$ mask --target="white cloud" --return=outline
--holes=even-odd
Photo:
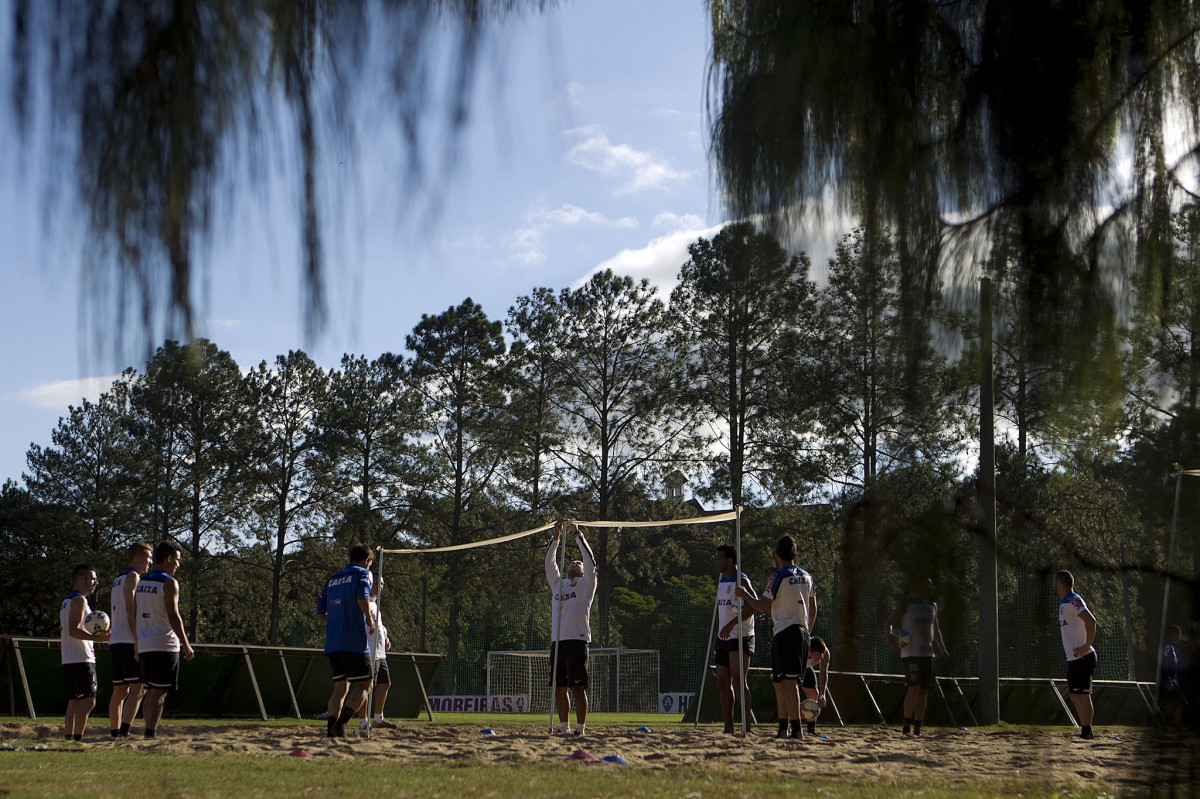
[[[704,227],[704,220],[696,214],[685,214],[681,215],[666,211],[657,213],[652,222],[652,226],[657,229],[663,229],[672,231],[683,230],[696,230]]]
[[[24,402],[42,409],[64,410],[70,405],[79,405],[84,398],[94,402],[118,380],[120,375],[45,382],[19,392],[19,398]]]
[[[588,210],[572,204],[566,204],[554,209],[536,207],[526,215],[527,225],[514,231],[507,238],[511,261],[521,266],[535,266],[545,261],[544,240],[546,235],[556,229],[583,226],[629,229],[638,227],[637,219],[628,216],[612,219],[598,212]]]
[[[581,287],[595,273],[610,269],[616,274],[627,275],[638,279],[647,278],[666,297],[676,284],[679,271],[688,258],[688,246],[699,238],[711,238],[724,227],[723,223],[703,229],[679,230],[654,239],[644,247],[637,249],[626,249],[602,262],[574,284],[573,288]]]
[[[645,151],[639,151],[625,144],[612,144],[602,130],[594,126],[567,131],[567,135],[577,139],[567,155],[567,162],[623,181],[616,193],[624,194],[653,189],[664,189],[667,184],[687,178],[689,173],[671,168],[667,161]]]
[[[226,329],[238,327],[244,324],[244,320],[238,319],[207,319],[207,326],[216,329]]]
[[[582,107],[582,99],[583,87],[581,83],[574,81],[570,81],[565,88],[563,96],[569,108],[578,109]]]

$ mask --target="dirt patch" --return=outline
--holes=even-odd
[[[1137,792],[1165,784],[1188,790],[1196,783],[1198,738],[1188,735],[1168,735],[1140,729],[1098,730],[1096,739],[1084,742],[1072,731],[1030,731],[1011,729],[928,729],[919,737],[902,735],[899,730],[884,727],[820,728],[818,735],[799,740],[776,741],[773,729],[754,729],[746,739],[723,734],[718,727],[666,723],[648,732],[622,727],[592,727],[584,737],[549,735],[535,726],[497,726],[486,736],[479,727],[406,721],[396,730],[376,730],[366,739],[351,731],[346,739],[325,739],[323,721],[297,727],[239,722],[221,726],[170,719],[163,723],[157,739],[145,740],[135,735],[114,745],[106,736],[103,725],[91,725],[85,748],[113,745],[174,755],[231,753],[286,757],[298,751],[316,758],[384,758],[397,763],[560,763],[579,749],[600,758],[618,756],[632,768],[671,769],[693,765],[730,771],[771,769],[777,773],[848,778],[895,777],[898,772],[927,774],[930,780],[943,785],[963,781],[1031,779],[1063,789],[1091,787],[1118,793]],[[72,747],[60,738],[61,728],[46,721],[8,723],[0,727],[0,746],[9,749]]]

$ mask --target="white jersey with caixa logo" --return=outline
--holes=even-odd
[[[808,608],[813,592],[813,580],[810,574],[794,564],[783,567],[772,574],[762,596],[772,599],[771,609],[773,626],[773,634],[777,635],[789,626],[797,625],[804,628],[808,626]]]
[[[717,601],[719,616],[716,629],[721,630],[734,619],[736,613],[740,618],[741,600],[736,597],[737,579],[733,576],[720,575],[717,590]],[[755,623],[753,617],[740,621],[740,637],[746,638],[755,636]],[[741,585],[752,595],[756,595],[748,577],[737,571],[737,576],[741,578]],[[739,637],[739,626],[733,626],[727,638],[734,639]]]
[[[164,589],[166,584],[175,580],[172,576],[162,571],[151,571],[142,577],[135,591],[138,647],[141,652],[156,651],[177,652],[181,649],[180,640],[172,628]]]
[[[905,601],[906,607],[900,623],[902,627],[909,635],[908,645],[901,648],[901,657],[934,657],[934,630],[937,611],[935,602],[908,596]]]
[[[557,561],[557,541],[553,538],[548,547],[545,558],[545,571],[548,584],[554,590],[551,625],[552,641],[582,640],[590,643],[590,610],[597,588],[596,563],[590,547],[583,536],[579,535],[576,540],[582,555],[580,559],[583,563],[583,577],[568,579],[561,575]]]
[[[1079,659],[1074,653],[1074,649],[1085,646],[1087,638],[1087,629],[1080,615],[1088,609],[1083,599],[1072,590],[1061,599],[1059,610],[1059,625],[1065,654],[1068,661],[1073,661]]]

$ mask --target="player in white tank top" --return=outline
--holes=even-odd
[[[112,634],[109,647],[113,685],[109,708],[110,735],[114,738],[128,735],[133,720],[137,715],[145,687],[140,676],[140,665],[137,661],[137,622],[136,589],[141,576],[149,569],[152,551],[149,545],[138,541],[127,549],[127,568],[114,580],[110,595]]]
[[[96,571],[89,565],[81,564],[73,570],[71,591],[60,605],[60,645],[64,674],[67,682],[69,698],[64,721],[64,735],[68,740],[80,741],[90,713],[96,702],[96,683],[94,643],[109,640],[109,632],[90,633],[83,629],[82,624],[90,609],[87,597],[95,590],[97,583]]]
[[[928,692],[936,677],[934,670],[935,652],[948,656],[940,630],[936,603],[932,601],[933,583],[927,578],[914,578],[910,584],[910,593],[888,618],[885,628],[885,639],[889,647],[900,652],[907,685],[903,708],[904,718],[903,733],[920,735],[927,703]],[[897,625],[910,639],[905,643],[899,643],[893,629]]]

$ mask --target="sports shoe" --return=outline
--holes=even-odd
[[[360,720],[358,728],[360,732],[370,730],[371,724],[366,720]]]
[[[346,738],[346,724],[339,722],[335,722],[332,729],[329,733],[329,738]]]
[[[397,729],[399,726],[385,719],[383,720],[377,720],[372,722],[372,727],[379,729]]]

